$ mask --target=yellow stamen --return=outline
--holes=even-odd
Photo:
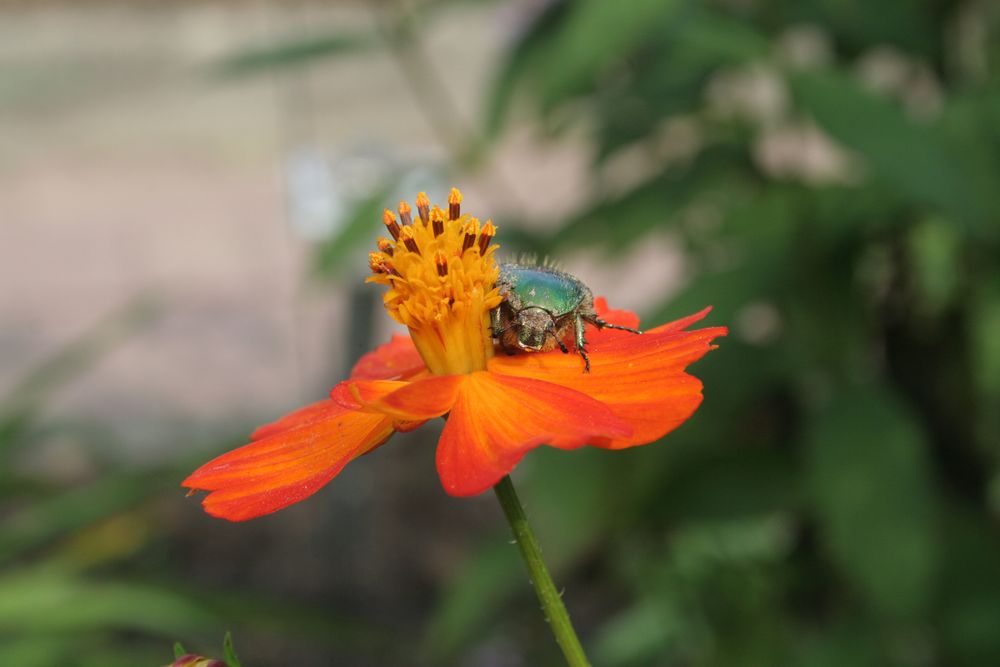
[[[389,209],[385,209],[383,213],[383,224],[384,224],[394,240],[399,240],[400,231],[400,227],[393,214]]]
[[[408,250],[413,253],[420,255],[420,250],[415,238],[414,226],[403,227],[400,233],[400,239]]]
[[[430,203],[426,193],[422,192],[417,194],[416,203],[419,217],[425,225],[428,224],[429,218]]]
[[[406,201],[399,201],[398,211],[400,216],[401,223],[404,225],[408,225],[412,224],[412,220],[411,209],[409,205]]]
[[[409,328],[412,339],[430,371],[436,374],[460,374],[483,370],[494,349],[489,312],[500,304],[501,299],[496,285],[498,270],[494,257],[497,245],[490,245],[497,229],[489,222],[481,228],[478,220],[466,214],[447,218],[441,208],[432,210],[428,199],[422,193],[417,199],[417,211],[424,224],[402,226],[394,236],[395,242],[379,243],[380,252],[369,256],[373,274],[368,280],[388,286],[383,302],[392,317]],[[449,199],[449,215],[452,211],[451,200],[461,201],[461,194],[455,189]],[[401,204],[400,216],[405,221],[404,208]],[[386,226],[392,234],[392,226],[387,222]]]
[[[452,188],[448,196],[449,209],[448,220],[454,220],[460,218],[460,205],[463,197],[457,188]]]
[[[478,225],[473,220],[469,220],[463,227],[463,232],[464,236],[462,248],[462,252],[466,251],[475,244],[478,233]]]
[[[383,237],[377,238],[377,246],[381,252],[391,257],[393,253],[393,243]]]
[[[478,245],[480,253],[484,253],[495,235],[497,230],[491,220],[487,220],[481,231],[479,238]]]
[[[435,238],[443,233],[445,218],[444,213],[439,207],[434,207],[430,214],[431,224]]]

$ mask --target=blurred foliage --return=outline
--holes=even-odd
[[[531,122],[552,142],[585,140],[591,153],[591,198],[560,221],[521,220],[517,239],[530,251],[555,254],[575,246],[603,249],[609,261],[628,262],[632,251],[653,236],[670,238],[685,249],[685,286],[674,295],[643,286],[662,301],[645,320],[660,323],[713,303],[711,322],[731,325],[732,333],[694,372],[705,381],[706,402],[696,417],[660,445],[622,453],[539,453],[526,462],[528,509],[560,570],[570,603],[599,665],[958,665],[972,667],[1000,663],[1000,418],[1000,223],[1000,11],[991,3],[932,1],[693,2],[681,0],[640,0],[625,7],[596,0],[545,3],[512,47],[497,75],[483,125],[485,146],[500,141],[509,126]],[[439,617],[482,618],[456,590]],[[530,593],[524,590],[508,602],[531,612]],[[468,642],[487,626],[470,622]],[[494,609],[495,595],[483,595],[483,607]]]
[[[777,665],[802,666],[979,667],[1000,663],[1000,173],[1000,9],[986,0],[807,0],[803,1],[553,0],[518,4],[524,21],[495,75],[473,145],[451,152],[480,166],[513,128],[531,125],[546,141],[583,143],[589,152],[587,199],[558,220],[502,219],[505,245],[545,255],[587,247],[622,265],[649,239],[668,238],[685,251],[685,281],[676,294],[649,284],[647,322],[663,322],[714,304],[709,323],[730,325],[733,333],[693,371],[705,382],[706,403],[693,419],[659,445],[625,451],[534,452],[518,470],[527,509],[595,664],[603,667]],[[51,428],[70,429],[92,452],[104,434],[85,424],[53,425],[42,410],[54,392],[146,320],[142,305],[129,308],[30,374],[0,406],[0,665],[156,665],[173,636],[208,646],[234,621],[248,628],[247,643],[285,634],[389,664],[477,665],[510,653],[514,664],[557,664],[557,655],[498,511],[492,531],[451,570],[447,584],[399,612],[389,633],[362,613],[348,617],[260,593],[240,581],[204,590],[165,557],[186,532],[165,520],[155,501],[202,458],[137,470],[94,456],[95,474],[69,485],[12,465]],[[224,76],[276,71],[381,49],[405,58],[409,51],[386,43],[402,24],[417,41],[434,13],[394,14],[386,2],[387,24],[363,33],[320,32],[238,52],[217,65]],[[372,221],[394,187],[392,176],[363,197],[336,237],[317,246],[313,274],[335,280],[355,247],[370,244]],[[431,2],[436,13],[456,3]]]
[[[728,324],[733,332],[695,371],[707,387],[703,410],[661,445],[624,452],[535,452],[521,466],[523,497],[596,664],[604,665],[977,666],[1000,663],[1000,188],[1000,11],[991,3],[938,0],[763,2],[640,0],[623,4],[593,0],[521,4],[521,26],[497,70],[474,145],[452,152],[480,167],[512,128],[535,127],[546,142],[584,144],[590,154],[588,198],[557,220],[501,219],[505,248],[555,256],[578,247],[601,250],[609,263],[626,263],[648,238],[668,238],[684,250],[685,280],[676,294],[645,284],[651,306],[644,321],[663,322],[713,304],[710,322]],[[471,664],[495,642],[513,641],[527,665],[558,662],[546,630],[529,625],[536,603],[500,527],[454,573],[425,629],[425,664]],[[336,267],[386,185],[358,205],[354,225],[317,252],[317,266]]]
[[[188,574],[189,560],[199,557],[183,544],[192,528],[179,521],[178,511],[202,514],[193,501],[185,503],[177,483],[205,457],[191,452],[165,463],[140,466],[116,460],[109,452],[120,447],[108,430],[75,420],[65,423],[47,413],[59,389],[84,376],[109,353],[156,321],[163,306],[147,296],[140,296],[99,321],[90,331],[27,371],[0,402],[0,665],[24,667],[127,667],[163,665],[163,649],[175,635],[207,644],[235,622],[261,638],[282,636],[367,652],[379,639],[378,630],[358,621],[336,618],[325,609],[277,601],[264,592],[220,585],[198,586]],[[43,450],[55,439],[81,456],[71,478],[30,462],[50,455]],[[239,665],[228,634],[222,651],[228,665]],[[242,434],[226,442],[211,442],[211,451],[241,443]]]

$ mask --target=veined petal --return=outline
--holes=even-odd
[[[394,334],[389,343],[383,344],[361,357],[351,372],[351,379],[363,380],[396,379],[407,378],[426,369],[425,365],[410,337]]]
[[[702,399],[700,381],[683,370],[712,349],[711,340],[728,332],[723,326],[689,332],[668,331],[599,338],[588,347],[591,360],[591,373],[583,373],[580,361],[576,356],[550,352],[492,358],[489,363],[489,369],[498,373],[540,379],[577,390],[604,404],[633,427],[631,435],[591,443],[600,446],[615,449],[650,443],[682,424],[697,409]]]
[[[392,419],[382,415],[350,410],[332,400],[326,400],[293,413],[269,426],[254,442],[220,456],[196,470],[181,484],[191,489],[211,491],[203,501],[204,508],[211,515],[234,521],[242,521],[271,513],[307,498],[337,475],[348,462],[384,443],[393,432]]]
[[[347,381],[348,390],[366,410],[378,412],[403,421],[421,421],[440,416],[450,411],[463,377],[459,375],[429,376],[410,382],[374,381]]]
[[[577,448],[595,439],[629,437],[631,427],[603,404],[577,391],[536,379],[509,376],[486,372],[477,372],[462,377],[437,450],[437,468],[445,490],[455,496],[475,495],[493,486],[516,465],[527,451],[543,444],[565,449]]]

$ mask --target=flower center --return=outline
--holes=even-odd
[[[369,262],[373,275],[367,280],[389,286],[384,298],[385,307],[394,319],[409,328],[411,337],[429,370],[437,375],[460,374],[483,370],[494,351],[490,313],[502,301],[497,287],[498,267],[493,257],[498,245],[490,244],[497,230],[490,220],[481,225],[479,219],[460,213],[462,195],[454,187],[449,194],[447,211],[431,205],[425,193],[419,193],[416,200],[417,220],[413,219],[411,207],[404,200],[398,207],[399,218],[387,209],[383,215],[383,221],[391,237],[378,239],[379,251],[370,253]]]

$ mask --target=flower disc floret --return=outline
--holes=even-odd
[[[399,203],[399,218],[386,208],[382,221],[393,240],[380,239],[378,252],[370,253],[369,264],[374,274],[367,281],[385,285],[389,288],[384,296],[385,307],[394,319],[408,328],[412,339],[429,370],[439,375],[468,373],[484,369],[494,350],[489,312],[500,304],[501,296],[497,287],[498,267],[494,257],[498,246],[491,243],[496,233],[496,227],[488,220],[483,225],[476,217],[460,214],[461,195],[457,189],[451,189],[448,211],[431,205],[423,192],[417,198],[418,219],[413,220],[411,207],[405,202]]]

